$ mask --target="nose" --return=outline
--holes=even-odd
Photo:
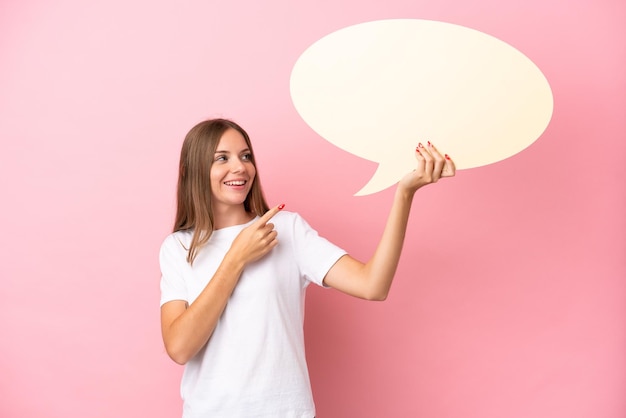
[[[241,160],[237,158],[233,158],[232,160],[231,158],[230,171],[233,173],[238,173],[243,171],[244,170],[244,166],[242,161]]]

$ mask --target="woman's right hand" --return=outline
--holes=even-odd
[[[239,258],[244,265],[258,260],[270,252],[278,243],[276,231],[273,224],[269,222],[274,215],[284,208],[284,204],[272,208],[256,221],[241,231],[231,245],[228,255]]]
[[[175,300],[165,303],[161,309],[161,321],[163,338],[168,355],[179,364],[184,364],[197,354],[202,347],[206,344],[214,330],[219,319],[222,314],[246,264],[260,259],[278,244],[277,234],[269,220],[285,206],[280,205],[271,209],[259,219],[241,231],[232,243],[231,247],[213,276],[207,285],[191,305],[183,300]]]

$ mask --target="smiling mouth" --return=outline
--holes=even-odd
[[[230,181],[224,182],[225,185],[230,186],[242,186],[246,184],[246,181],[240,180],[236,181]]]

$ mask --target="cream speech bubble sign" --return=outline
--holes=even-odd
[[[478,167],[499,161],[518,153],[533,143],[548,126],[553,110],[553,98],[549,83],[536,65],[518,50],[490,35],[462,26],[436,21],[409,19],[375,21],[348,27],[323,37],[303,52],[293,67],[290,82],[291,96],[296,109],[306,123],[321,136],[341,149],[379,164],[374,176],[356,195],[372,194],[393,185],[405,174],[415,168],[414,150],[418,142],[432,141],[440,150],[452,156],[458,169]]]

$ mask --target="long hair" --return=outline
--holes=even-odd
[[[191,243],[188,249],[187,262],[192,265],[200,249],[208,242],[214,227],[214,221],[211,198],[210,173],[216,149],[223,134],[229,129],[236,129],[244,138],[252,156],[251,160],[256,170],[256,174],[249,192],[244,202],[245,211],[261,216],[269,210],[261,187],[258,170],[249,136],[244,129],[234,122],[226,119],[211,119],[199,123],[190,130],[186,136],[182,146],[179,168],[179,175],[177,189],[177,209],[173,231],[193,230],[193,235]]]

